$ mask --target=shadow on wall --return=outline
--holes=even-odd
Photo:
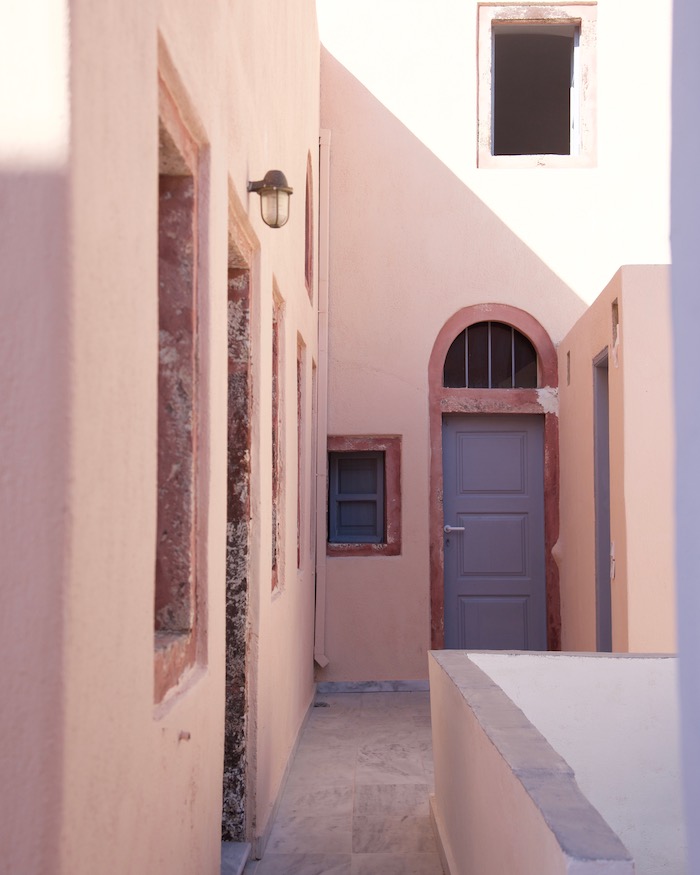
[[[532,313],[545,327],[556,344],[588,306],[508,226],[326,50],[322,48],[321,124],[331,130],[331,195],[333,308],[340,317],[336,321],[356,361],[377,342],[384,350],[386,325],[401,331],[411,346],[411,352],[425,375],[430,348],[441,325],[460,307],[492,301],[511,304]],[[558,225],[567,218],[537,213],[538,204],[533,204],[533,219]],[[372,310],[372,320],[359,304],[365,300]],[[334,345],[334,359],[343,350]]]

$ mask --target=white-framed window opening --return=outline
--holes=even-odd
[[[479,6],[478,85],[478,166],[483,168],[532,167],[587,167],[595,165],[595,30],[596,8],[593,3],[566,6]]]

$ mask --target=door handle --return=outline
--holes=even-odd
[[[455,526],[445,525],[444,528],[444,534],[450,534],[454,532],[461,532],[465,531],[465,527],[459,527]]]

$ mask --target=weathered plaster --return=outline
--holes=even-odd
[[[155,590],[154,702],[161,702],[195,660],[198,640],[203,631],[197,617],[198,586],[203,586],[198,569],[197,514],[202,512],[202,499],[198,484],[198,456],[203,437],[199,435],[198,396],[201,389],[198,362],[201,355],[199,317],[200,250],[202,246],[202,226],[200,222],[200,151],[163,77],[159,81],[158,318],[158,483]]]
[[[546,387],[537,390],[537,398],[542,410],[546,414],[550,414],[559,415],[559,401],[558,388]]]
[[[250,273],[248,269],[230,268],[228,275],[228,408],[226,594],[226,681],[222,837],[226,841],[243,841],[246,837],[247,718],[249,709],[247,677],[248,659],[248,612],[250,577],[250,463],[251,439],[250,330]]]
[[[191,592],[194,581],[193,557],[195,466],[194,448],[195,414],[195,358],[196,326],[194,304],[194,218],[195,188],[192,176],[160,176],[159,196],[159,278],[160,298],[159,321],[159,426],[158,547],[156,561],[156,630],[186,634],[192,629],[193,611]]]

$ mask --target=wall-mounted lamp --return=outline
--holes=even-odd
[[[249,181],[247,187],[248,192],[257,192],[261,199],[261,215],[264,222],[270,227],[279,228],[287,223],[289,216],[289,202],[293,189],[289,186],[285,174],[278,170],[271,170],[266,173],[264,179],[259,181]]]

